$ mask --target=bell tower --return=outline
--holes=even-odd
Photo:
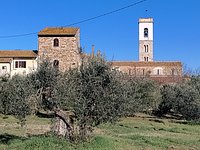
[[[151,61],[152,63],[153,59],[153,18],[140,18],[139,21],[139,61],[144,61],[146,62]]]

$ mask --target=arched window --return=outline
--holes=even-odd
[[[144,45],[145,52],[148,52],[148,45]]]
[[[56,39],[54,39],[54,44],[53,42],[54,47],[58,47],[59,45],[59,41],[56,37]]]
[[[157,69],[157,75],[160,75],[160,71],[161,70]]]
[[[54,60],[53,63],[53,67],[55,68],[59,68],[59,61],[58,60]]]
[[[149,57],[144,57],[144,61],[148,62],[149,61]]]
[[[172,75],[175,75],[175,69],[174,68],[170,71],[172,71]]]
[[[148,37],[148,28],[144,28],[144,37]]]
[[[146,52],[148,52],[148,45],[146,45]]]

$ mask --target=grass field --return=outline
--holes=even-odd
[[[161,119],[154,117],[141,114],[136,117],[125,118],[113,125],[109,124],[104,124],[95,129],[93,138],[91,138],[91,141],[86,143],[81,143],[77,145],[71,144],[62,138],[58,139],[53,136],[46,136],[42,135],[38,136],[30,136],[35,135],[42,134],[50,130],[50,126],[51,120],[44,118],[39,118],[35,116],[31,116],[27,118],[27,122],[24,128],[20,127],[17,119],[10,117],[3,119],[3,116],[0,116],[0,150],[68,150],[66,149],[73,150],[135,150],[139,149],[144,150],[155,150],[159,149],[176,150],[200,150],[200,125],[193,125],[187,124],[187,122],[170,119]]]

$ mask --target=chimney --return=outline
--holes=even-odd
[[[94,45],[92,45],[92,52],[91,57],[94,58]]]

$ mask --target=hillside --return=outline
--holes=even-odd
[[[25,127],[21,128],[16,119],[9,117],[3,119],[3,116],[0,117],[0,149],[7,150],[47,150],[56,150],[67,149],[74,150],[72,149],[83,150],[126,150],[145,149],[149,150],[154,149],[166,149],[185,150],[189,149],[196,150],[200,149],[200,125],[191,125],[186,122],[181,120],[167,119],[159,119],[154,117],[141,114],[136,117],[125,118],[113,125],[109,124],[104,124],[95,129],[93,137],[90,142],[76,145],[71,144],[61,138],[57,139],[53,136],[46,136],[42,135],[38,136],[31,136],[45,133],[50,130],[50,125],[51,120],[44,118],[39,118],[35,116],[29,116],[27,119],[27,123]]]

